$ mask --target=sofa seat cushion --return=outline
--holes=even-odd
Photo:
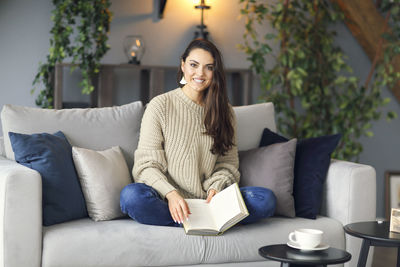
[[[258,255],[258,248],[269,244],[286,243],[288,234],[296,228],[316,228],[324,231],[324,242],[333,247],[344,249],[345,243],[343,227],[338,221],[325,217],[319,217],[315,220],[296,218],[272,217],[254,224],[235,226],[222,235],[217,237],[207,236],[190,236],[185,234],[182,228],[171,227],[157,226],[142,225],[130,219],[123,219],[110,221],[96,222],[89,219],[83,219],[43,228],[43,243],[42,266],[97,266],[148,266],[185,265],[205,263],[242,262],[265,261],[265,259]]]
[[[287,243],[289,233],[299,228],[313,228],[322,230],[324,233],[323,243],[329,244],[332,247],[343,249],[345,248],[345,236],[342,224],[336,220],[326,217],[318,217],[315,221],[298,217],[294,218],[280,217],[271,217],[258,223],[235,227],[231,229],[223,235],[218,238],[204,237],[205,241],[206,251],[203,262],[207,263],[263,261],[265,259],[258,254],[258,249],[263,246],[275,244],[283,244]]]
[[[95,222],[90,219],[81,219],[69,223],[65,223],[43,228],[43,236],[42,267],[46,267],[63,266],[68,267],[73,266],[77,267],[126,266],[150,266],[195,264],[201,262],[204,254],[204,240],[200,237],[186,235],[182,228],[174,227],[156,226],[140,224],[130,219],[123,219],[108,221]]]

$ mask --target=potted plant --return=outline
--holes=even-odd
[[[71,71],[77,66],[81,71],[83,77],[80,84],[82,88],[82,93],[89,94],[94,90],[91,79],[95,73],[99,72],[100,61],[109,48],[107,44],[109,30],[111,19],[111,14],[109,10],[110,4],[110,0],[52,0],[54,7],[51,19],[54,23],[51,31],[50,48],[45,63],[39,63],[39,69],[33,81],[33,87],[42,84],[43,88],[40,91],[36,99],[36,105],[46,108],[53,108],[54,94],[54,73],[56,63],[61,63],[65,59],[71,59],[72,66]],[[31,94],[37,89],[33,88]]]
[[[344,16],[334,4],[327,0],[279,0],[273,3],[250,0],[239,0],[242,4],[241,13],[245,18],[246,29],[244,34],[245,42],[239,46],[248,56],[252,68],[258,75],[263,93],[260,100],[273,102],[278,114],[278,130],[288,137],[307,138],[336,133],[342,133],[342,138],[333,156],[340,159],[353,160],[362,152],[362,145],[358,140],[361,135],[372,136],[371,121],[379,119],[382,112],[380,108],[391,100],[381,96],[381,89],[386,86],[392,87],[399,79],[400,75],[392,65],[392,58],[400,53],[399,37],[400,29],[399,23],[395,23],[400,13],[399,8],[394,6],[388,1],[383,1],[382,8],[388,10],[390,19],[386,19],[386,23],[393,23],[393,31],[384,33],[386,46],[381,45],[366,82],[361,83],[358,78],[352,75],[352,69],[346,62],[346,57],[340,47],[334,42],[335,32],[330,25],[343,20]],[[274,31],[262,36],[257,35],[257,24],[271,24]],[[388,112],[386,118],[391,119],[397,116],[394,112]],[[273,60],[273,66],[267,69],[266,60]],[[279,43],[279,50],[273,50],[273,42]]]

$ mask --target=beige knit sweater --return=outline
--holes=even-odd
[[[203,122],[204,108],[198,105],[185,95],[181,88],[179,88],[153,98],[147,107],[143,116],[138,147],[135,153],[135,163],[132,171],[135,182],[144,183],[152,187],[164,198],[166,194],[175,189],[185,198],[206,198],[208,190],[212,188],[218,192],[235,182],[239,182],[240,175],[238,169],[238,156],[237,147],[235,146],[223,156],[213,155],[210,151],[214,140],[204,133],[205,127]]]

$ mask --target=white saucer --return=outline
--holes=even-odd
[[[307,251],[313,251],[324,250],[329,248],[329,245],[325,244],[320,244],[317,246],[313,248],[310,248],[302,247],[298,244],[294,242],[290,241],[288,241],[287,244],[288,246],[293,248],[302,250]]]

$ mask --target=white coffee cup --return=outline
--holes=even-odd
[[[318,246],[321,242],[323,233],[323,231],[316,229],[298,229],[289,234],[289,240],[299,245],[300,247],[305,248],[314,248]]]

